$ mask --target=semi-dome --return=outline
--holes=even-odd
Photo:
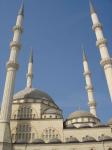
[[[84,117],[96,117],[94,115],[89,112],[83,111],[77,111],[72,113],[71,113],[67,119],[70,119]]]
[[[33,88],[26,88],[22,90],[15,94],[13,98],[14,100],[18,100],[27,98],[30,99],[30,98],[35,99],[47,100],[48,101],[53,102],[53,99],[46,93],[37,89]]]

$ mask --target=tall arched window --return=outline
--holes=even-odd
[[[16,134],[12,134],[12,141],[15,142],[27,142],[31,140],[32,129],[30,125],[28,124],[21,124],[17,126],[16,130]]]

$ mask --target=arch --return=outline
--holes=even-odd
[[[112,150],[112,148],[107,149],[110,150]]]

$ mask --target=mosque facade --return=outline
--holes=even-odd
[[[14,94],[14,88],[15,84],[16,72],[19,67],[18,60],[18,54],[21,47],[21,36],[23,31],[24,9],[23,3],[18,14],[16,24],[13,28],[14,35],[11,43],[10,44],[10,55],[9,59],[7,63],[7,71],[5,84],[3,98],[1,107],[0,118],[0,150],[112,150],[112,118],[105,124],[101,122],[97,115],[96,108],[96,101],[94,97],[94,91],[93,87],[91,74],[88,61],[84,50],[83,53],[83,62],[84,76],[86,85],[86,89],[88,98],[88,106],[90,111],[79,110],[73,112],[65,119],[63,118],[63,114],[61,109],[55,102],[47,93],[35,88],[32,86],[33,72],[33,53],[31,52],[28,65],[27,80],[26,87],[22,90]],[[105,74],[105,78],[107,82],[107,86],[110,94],[110,98],[112,98],[112,63],[107,46],[107,42],[103,34],[103,28],[100,22],[97,14],[93,6],[92,2],[90,2],[90,12],[93,25],[93,30],[96,36],[96,44],[99,50],[101,57],[101,64],[103,68]]]

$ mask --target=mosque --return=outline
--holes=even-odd
[[[11,43],[10,44],[10,50],[11,48],[9,59],[7,63],[7,69],[6,78],[3,96],[1,108],[0,119],[0,150],[112,150],[112,118],[104,125],[97,116],[96,107],[96,102],[94,96],[91,74],[87,58],[85,52],[83,52],[83,60],[84,76],[86,84],[86,89],[88,97],[88,106],[90,110],[89,112],[82,110],[75,111],[70,114],[65,120],[63,117],[62,110],[48,94],[33,87],[32,88],[33,70],[33,54],[31,53],[29,60],[28,67],[26,88],[14,94],[14,88],[15,84],[16,72],[19,67],[18,60],[18,54],[21,47],[20,41],[23,30],[24,10],[24,6],[23,3],[18,13],[16,24],[13,28],[14,35]],[[106,38],[104,38],[102,25],[99,20],[98,16],[93,6],[92,2],[90,2],[90,12],[92,20],[93,26],[93,30],[95,33],[97,39],[96,44],[99,50],[101,57],[101,64],[103,68],[105,74],[105,78],[107,82],[107,86],[109,90],[110,96],[112,99],[112,63],[111,58],[108,51]]]

